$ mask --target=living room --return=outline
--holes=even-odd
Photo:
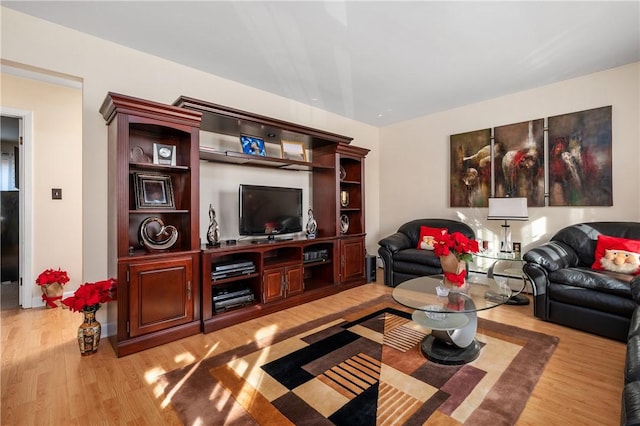
[[[104,260],[107,256],[107,173],[106,150],[107,130],[98,110],[107,92],[112,91],[170,104],[180,95],[189,95],[245,110],[353,137],[353,144],[371,150],[366,159],[366,246],[369,253],[377,253],[377,241],[408,220],[423,217],[443,217],[462,220],[472,225],[480,238],[498,240],[501,223],[486,221],[486,208],[452,209],[448,204],[449,135],[611,105],[613,109],[613,207],[547,207],[530,209],[529,222],[512,224],[514,239],[523,242],[523,251],[549,239],[556,230],[573,223],[602,220],[638,221],[640,217],[640,173],[636,166],[640,157],[638,117],[640,113],[640,63],[636,62],[611,69],[491,99],[379,128],[252,88],[56,25],[3,7],[2,12],[3,66],[25,68],[40,72],[53,72],[65,78],[79,80],[81,88],[81,110],[68,114],[81,120],[81,139],[75,138],[72,151],[47,151],[45,155],[34,153],[34,179],[39,182],[33,197],[33,221],[35,229],[47,229],[47,234],[34,233],[31,276],[25,276],[25,282],[33,283],[38,271],[64,264],[77,287],[81,282],[102,280],[110,273]],[[3,104],[24,95],[24,78],[2,75]],[[65,191],[62,201],[50,200],[51,187],[59,187],[57,182],[42,182],[60,174]],[[204,238],[208,223],[206,197],[201,195],[200,232]],[[236,237],[230,225],[236,220],[223,214],[219,219],[229,237]],[[38,287],[31,287],[31,304],[35,307],[40,297]],[[27,110],[31,107],[17,102],[12,105]],[[75,164],[68,165],[69,154],[75,157]],[[61,143],[57,137],[51,137],[51,144]],[[50,246],[51,239],[58,242],[55,250]],[[48,177],[38,175],[45,169]],[[220,204],[224,199],[211,199]],[[63,212],[76,212],[71,217]]]

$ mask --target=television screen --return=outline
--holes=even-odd
[[[279,187],[248,185],[241,184],[239,190],[239,235],[267,235],[272,237],[278,234],[296,233],[302,231],[302,189]]]

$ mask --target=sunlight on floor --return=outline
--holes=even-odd
[[[188,371],[176,384],[166,395],[160,406],[164,409],[169,405],[173,396],[177,392],[178,392],[183,385],[191,376],[196,370],[199,366],[203,360],[207,359],[215,350],[219,346],[216,344],[211,347],[207,353],[201,360],[196,363],[194,363]],[[175,359],[180,361],[181,357],[180,355],[175,358]],[[193,357],[189,354],[187,355],[191,356],[193,360]],[[185,356],[185,353],[181,356]]]
[[[187,352],[186,353],[180,354],[175,357],[174,360],[177,364],[181,364],[182,363],[185,365],[191,364],[191,363],[195,362],[195,358],[191,353]]]
[[[162,395],[167,384],[166,380],[159,378],[167,372],[165,370],[159,367],[156,367],[146,371],[144,375],[147,384],[151,385],[155,384],[153,391],[155,397],[158,398]]]
[[[264,327],[262,328],[255,333],[255,340],[257,341],[268,336],[273,336],[278,331],[278,327],[275,325],[270,325],[272,326]]]

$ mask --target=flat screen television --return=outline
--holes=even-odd
[[[239,188],[239,234],[245,236],[268,236],[271,241],[276,235],[296,233],[302,231],[302,189],[281,187],[251,185],[241,184]]]

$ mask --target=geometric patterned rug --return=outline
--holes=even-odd
[[[506,425],[515,423],[558,342],[558,338],[478,318],[478,340],[482,348],[479,358],[466,365],[450,366],[433,363],[420,354],[419,343],[430,332],[411,321],[411,314],[385,297],[385,301],[372,302],[313,322],[274,336],[267,342],[256,342],[165,375],[162,384],[174,407],[185,424],[342,425],[412,425],[433,424]]]

